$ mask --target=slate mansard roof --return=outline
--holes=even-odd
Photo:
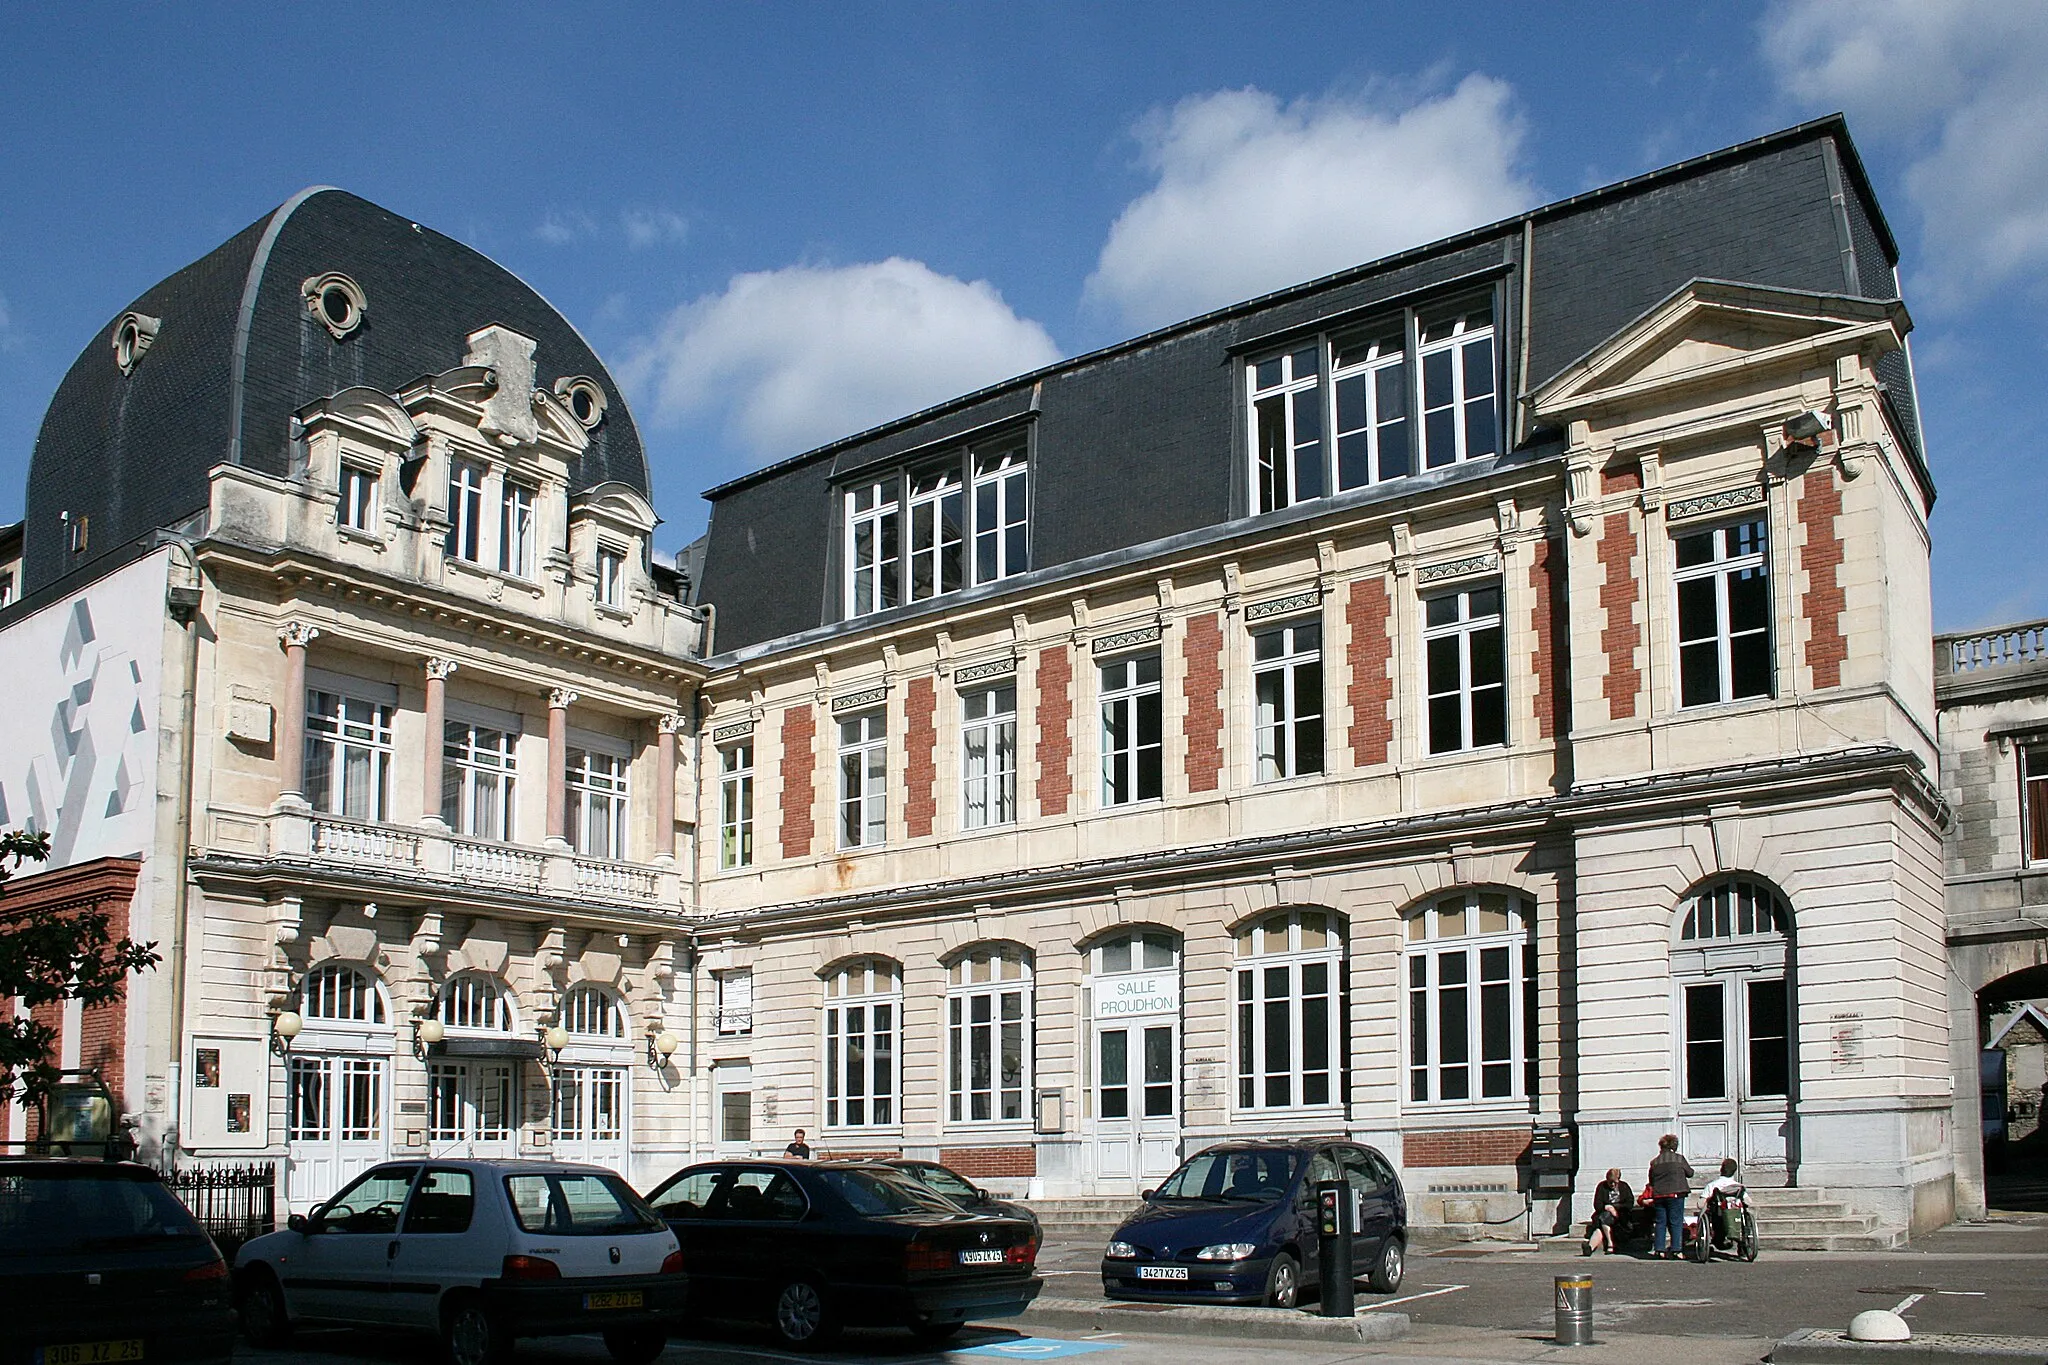
[[[801,455],[709,490],[713,505],[699,598],[717,605],[720,650],[739,651],[832,626],[838,619],[834,490],[861,468],[881,468],[1006,423],[1031,430],[1031,576],[1243,519],[1247,500],[1241,396],[1232,361],[1259,344],[1372,310],[1470,289],[1495,289],[1507,396],[1528,395],[1688,282],[1709,279],[1765,285],[1822,295],[1897,300],[1897,250],[1841,118],[1835,115],[1588,193],[1474,231],[1218,311],[1040,370]],[[1918,445],[1913,389],[1904,353],[1892,353],[1878,367],[1907,439]],[[1520,457],[1557,442],[1548,433],[1526,432]],[[936,609],[967,594],[951,594],[898,612]],[[1429,475],[1398,482],[1417,488]]]
[[[616,382],[575,328],[526,283],[472,248],[339,189],[320,187],[301,192],[209,254],[147,290],[94,335],[63,379],[46,413],[32,456],[26,498],[25,588],[32,590],[87,567],[158,529],[183,522],[208,505],[207,470],[232,462],[278,476],[287,473],[291,416],[307,403],[358,384],[391,393],[416,379],[461,365],[469,333],[496,322],[535,339],[540,386],[568,376],[589,376],[606,390],[607,412],[572,478],[572,492],[614,480],[648,496],[649,478],[639,435]],[[338,341],[308,309],[301,285],[333,271],[359,284],[367,302],[359,328]],[[126,376],[116,362],[112,335],[130,311],[160,320],[160,329]],[[69,553],[66,513],[90,518],[86,553]]]

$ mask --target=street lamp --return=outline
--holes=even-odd
[[[665,1088],[672,1088],[667,1075],[667,1064],[681,1043],[677,1035],[664,1029],[657,1031],[651,1028],[647,1038],[646,1062],[663,1083]]]
[[[281,1058],[289,1059],[292,1041],[302,1032],[304,1025],[303,1017],[296,1011],[287,1009],[272,1016],[270,1045],[272,1052]]]
[[[421,1019],[415,1018],[412,1022],[413,1041],[412,1050],[417,1059],[425,1062],[428,1049],[443,1042],[446,1035],[445,1025],[439,1020],[433,1018]]]

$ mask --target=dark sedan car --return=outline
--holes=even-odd
[[[1041,1231],[1036,1212],[1023,1204],[998,1198],[989,1191],[973,1184],[968,1178],[940,1163],[925,1160],[894,1158],[878,1162],[905,1173],[952,1202],[969,1211],[993,1213],[1030,1222],[1035,1232]]]
[[[1014,1316],[1029,1306],[1043,1284],[1034,1271],[1038,1242],[1034,1227],[1021,1220],[963,1210],[902,1173],[879,1164],[734,1161],[688,1167],[653,1189],[647,1200],[674,1229],[691,1270],[690,1305],[697,1316],[767,1320],[786,1343],[802,1347],[822,1345],[844,1325],[905,1326],[926,1342],[943,1341],[968,1321]]]
[[[0,1324],[0,1365],[86,1365],[99,1362],[227,1362],[236,1332],[228,1269],[214,1243],[152,1170],[136,1164],[78,1160],[0,1160],[0,1301],[9,1305]]]
[[[1407,1231],[1405,1196],[1392,1166],[1373,1148],[1343,1140],[1230,1141],[1206,1149],[1184,1161],[1119,1229],[1108,1245],[1101,1269],[1105,1292],[1111,1298],[1295,1306],[1304,1284],[1314,1284],[1320,1268],[1315,1193],[1317,1184],[1341,1180],[1350,1184],[1354,1201],[1353,1265],[1377,1292],[1395,1291],[1402,1280]]]

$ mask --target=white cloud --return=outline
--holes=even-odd
[[[2048,282],[2048,82],[2048,7],[2000,0],[1867,0],[1850,13],[1828,0],[1790,0],[1774,9],[1763,24],[1762,46],[1786,95],[1802,107],[1848,111],[1853,130],[1897,143],[1907,156],[1904,190],[1923,223],[1922,296],[1950,308],[1982,299],[2011,284]]]
[[[534,230],[534,235],[547,244],[560,246],[597,235],[599,226],[593,216],[581,210],[550,210]]]
[[[632,357],[626,372],[653,395],[657,418],[721,421],[759,456],[785,456],[1050,362],[1060,354],[1042,325],[1017,316],[989,283],[943,276],[918,261],[895,258],[841,267],[798,266],[734,276],[723,291],[678,307]]]
[[[1510,215],[1537,201],[1537,191],[1516,167],[1524,130],[1509,85],[1475,73],[1444,94],[1404,97],[1384,88],[1361,98],[1303,99],[1284,106],[1271,94],[1251,88],[1194,96],[1141,122],[1137,132],[1154,185],[1127,206],[1112,227],[1085,292],[1090,303],[1111,306],[1134,326],[1156,325],[1311,278]]]
[[[639,249],[666,243],[681,243],[687,239],[688,225],[686,218],[671,211],[663,210],[627,210],[621,214],[621,225],[629,248]]]
[[[20,350],[25,342],[20,332],[13,322],[7,301],[4,295],[0,295],[0,352]]]

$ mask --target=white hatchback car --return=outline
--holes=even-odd
[[[254,1346],[279,1345],[299,1323],[411,1328],[438,1334],[453,1365],[499,1365],[517,1337],[599,1332],[613,1357],[625,1365],[644,1365],[663,1350],[669,1325],[684,1308],[686,1283],[676,1236],[617,1174],[600,1168],[548,1162],[503,1160],[425,1160],[387,1163],[371,1169],[309,1215],[292,1215],[287,1229],[245,1243],[235,1260],[238,1300],[245,1334]]]

